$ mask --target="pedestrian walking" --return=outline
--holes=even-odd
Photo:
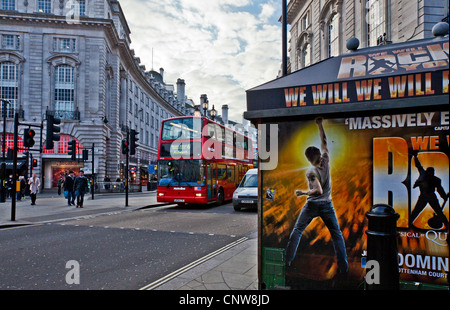
[[[29,179],[31,203],[31,205],[35,205],[37,194],[39,190],[40,185],[40,181],[38,177],[37,178],[36,173],[33,173],[31,178]]]
[[[58,185],[57,183],[58,189],[58,195],[61,195],[64,185],[65,177],[64,173],[62,173],[61,172],[60,177],[58,180]]]
[[[17,191],[17,199],[18,201],[22,200],[23,197],[25,197],[25,192],[26,182],[24,176],[19,176],[20,189],[21,190]]]
[[[84,198],[85,193],[88,192],[89,187],[88,186],[88,180],[86,176],[84,176],[84,172],[82,169],[79,176],[75,178],[74,186],[75,192],[77,199],[76,207],[83,208]]]
[[[67,202],[68,206],[75,205],[75,187],[74,189],[75,176],[74,171],[70,170],[68,175],[66,177],[63,184],[64,194],[65,198],[67,198]]]

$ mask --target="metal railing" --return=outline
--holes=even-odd
[[[73,110],[75,111],[54,110],[56,111],[47,110],[48,115],[51,115],[57,118],[65,120],[74,120],[79,121],[80,119],[80,113],[78,109]]]
[[[123,182],[95,182],[95,193],[124,193],[125,191],[125,186]],[[136,184],[130,183],[129,186],[129,192],[140,192],[142,191],[141,186],[140,184]]]

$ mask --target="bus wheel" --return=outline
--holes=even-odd
[[[222,188],[220,189],[219,190],[217,200],[217,205],[219,205],[219,206],[223,204],[224,202],[224,193]]]

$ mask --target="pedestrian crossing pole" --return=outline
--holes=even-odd
[[[94,151],[95,143],[93,143],[92,146],[92,189],[91,193],[92,197],[92,200],[94,200],[95,184],[94,167],[94,159],[95,161]]]
[[[125,206],[128,207],[128,197],[129,187],[128,189],[129,183],[128,176],[129,178],[129,148],[128,149],[126,153],[126,158],[125,177]],[[127,132],[127,141],[128,147],[129,145],[130,137],[130,133],[128,129]]]
[[[17,175],[16,177],[17,171],[17,164],[18,142],[18,131],[19,123],[18,114],[19,113],[15,112],[14,119],[14,132],[13,153],[13,179],[11,207],[11,221],[15,221],[16,219],[16,187]]]

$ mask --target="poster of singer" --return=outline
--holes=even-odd
[[[448,233],[449,225],[449,111],[430,111],[414,113],[386,114],[335,119],[318,117],[313,120],[281,122],[279,131],[285,133],[279,137],[279,160],[276,169],[262,171],[263,192],[269,189],[277,192],[273,199],[262,198],[261,234],[263,247],[285,250],[285,285],[292,288],[328,288],[337,283],[346,283],[346,289],[362,289],[365,273],[364,264],[367,242],[367,213],[374,204],[390,204],[400,216],[397,222],[398,240],[398,262],[401,281],[414,281],[438,285],[448,285],[449,257]]]

